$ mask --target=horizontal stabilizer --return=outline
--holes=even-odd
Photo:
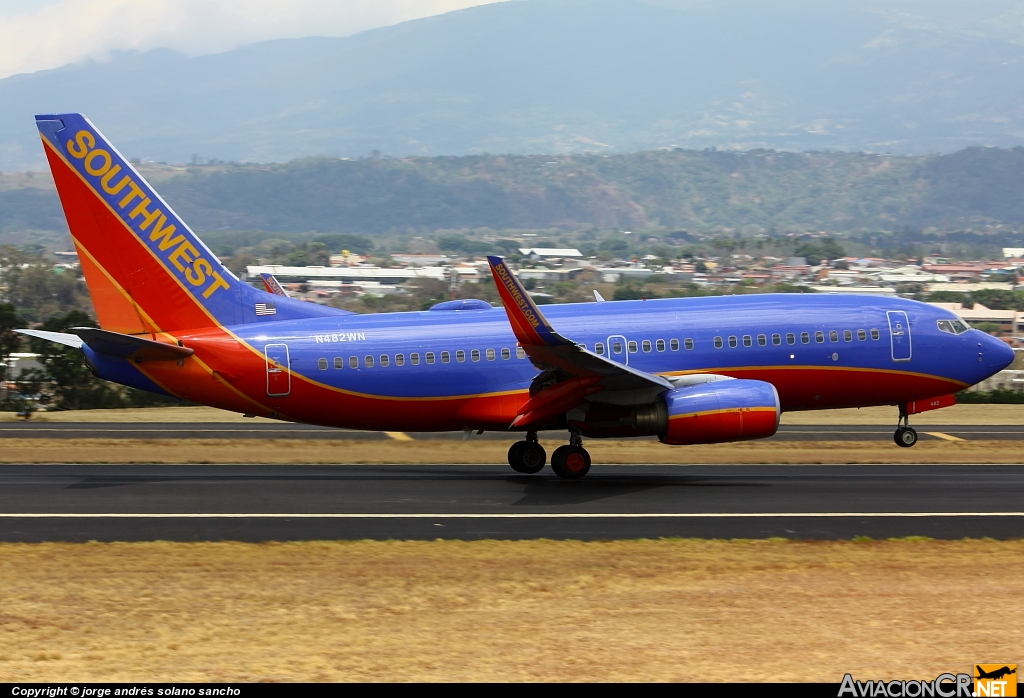
[[[158,342],[138,337],[95,328],[71,328],[71,333],[78,336],[91,349],[100,354],[141,361],[177,360],[193,355],[194,349]]]
[[[24,329],[16,329],[15,332],[60,344],[74,348],[81,348],[83,341],[80,337],[74,334],[38,330]]]

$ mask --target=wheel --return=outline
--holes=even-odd
[[[901,447],[908,448],[913,446],[917,443],[918,437],[916,431],[910,427],[899,427],[894,434],[894,440],[897,445]]]
[[[591,465],[591,459],[589,454],[583,447],[566,445],[558,448],[552,455],[551,464],[553,471],[560,477],[566,479],[580,479],[588,473]]]
[[[526,474],[534,474],[540,472],[544,467],[546,460],[546,451],[536,442],[521,441],[514,444],[509,450],[508,456],[511,467],[518,472]]]
[[[524,441],[518,441],[511,445],[508,451],[508,464],[514,469],[518,470],[517,466],[519,462],[519,450],[528,442]]]

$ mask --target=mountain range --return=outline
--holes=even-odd
[[[338,38],[315,37],[262,42],[215,55],[189,57],[166,49],[135,53],[0,79],[0,170],[44,169],[32,118],[35,113],[82,111],[129,157],[158,162],[220,161],[277,162],[312,155],[339,157],[511,153],[628,152],[655,148],[833,150],[909,153],[950,152],[972,145],[1010,147],[1024,143],[1024,9],[1011,0],[774,0],[524,0],[482,6]]]

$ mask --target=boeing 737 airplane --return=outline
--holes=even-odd
[[[885,405],[899,407],[895,443],[910,447],[918,440],[907,416],[955,403],[952,394],[1001,370],[1013,360],[1013,351],[1003,342],[971,327],[952,313],[916,301],[841,294],[775,294],[548,305],[542,313],[501,257],[488,258],[503,309],[475,299],[443,302],[426,311],[362,315],[289,298],[271,276],[264,292],[236,278],[87,119],[79,114],[37,115],[36,121],[100,326],[57,333],[23,329],[24,333],[80,349],[95,375],[121,384],[245,414],[352,429],[399,431],[494,430],[525,434],[509,451],[509,464],[520,473],[539,473],[548,459],[536,436],[539,430],[567,430],[569,442],[553,452],[550,467],[563,479],[584,477],[592,464],[581,438],[657,436],[663,444],[680,445],[763,438],[775,434],[783,411]]]

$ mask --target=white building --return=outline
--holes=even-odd
[[[535,260],[558,258],[579,258],[583,257],[582,253],[578,250],[573,248],[520,248],[519,251],[524,257]]]

